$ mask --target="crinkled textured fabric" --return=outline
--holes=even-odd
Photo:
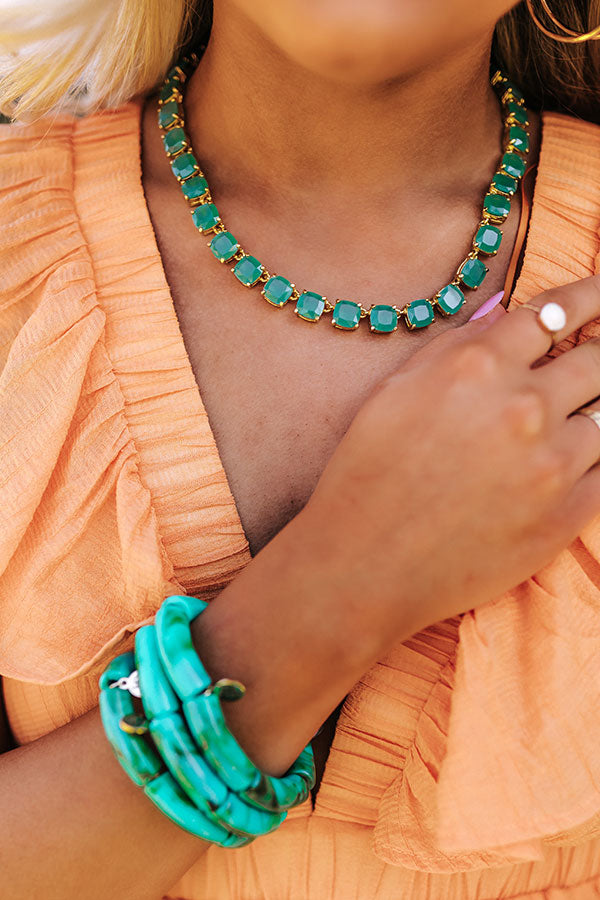
[[[65,116],[24,126],[0,125],[0,517],[0,667],[10,725],[19,744],[27,743],[80,716],[97,703],[99,674],[113,656],[132,648],[136,629],[151,621],[166,594],[184,592],[211,599],[250,559],[249,549],[184,345],[144,198],[140,164],[140,101],[80,119]],[[600,519],[550,565],[518,589],[462,617],[438,623],[397,646],[361,678],[344,703],[314,811],[310,799],[292,812],[278,831],[234,852],[212,847],[168,893],[173,900],[523,900],[592,900],[600,891]],[[510,303],[517,306],[542,290],[600,271],[600,127],[562,115],[546,112],[526,254]],[[595,322],[573,336],[576,342],[600,332]]]

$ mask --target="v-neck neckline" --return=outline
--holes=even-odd
[[[127,157],[126,170],[119,173],[120,184],[126,193],[128,222],[139,231],[139,256],[150,272],[153,300],[147,300],[157,318],[147,326],[164,330],[147,368],[169,373],[169,390],[178,389],[177,409],[171,409],[167,397],[150,423],[146,421],[137,426],[134,417],[129,417],[141,464],[140,468],[155,503],[158,526],[177,578],[186,591],[196,593],[196,584],[222,589],[251,558],[248,540],[203,401],[201,387],[198,383],[185,345],[171,290],[166,275],[144,190],[142,178],[142,118],[145,99],[139,98],[119,108],[116,129],[127,134],[127,142],[137,140],[137,152]],[[548,144],[546,132],[550,114],[541,116],[540,151],[529,226],[521,268],[511,297],[516,304],[528,299],[527,288],[532,260],[543,248],[544,220],[549,214],[547,205],[537,206],[536,201],[544,180],[552,145]],[[335,734],[314,803],[310,796],[303,805],[291,811],[290,818],[319,814],[322,793],[327,784],[328,771],[335,742]],[[101,291],[103,302],[115,329],[115,346],[128,339],[127,325],[118,325],[118,303],[108,296],[103,284]],[[209,460],[211,490],[209,495],[193,495],[198,471],[202,470],[204,456]],[[182,425],[187,427],[186,437],[194,464],[181,469],[177,436]],[[205,548],[218,531],[220,557],[215,559],[219,578],[212,578],[210,549],[206,566]],[[118,375],[127,399],[135,403],[140,382],[128,384],[127,373],[120,370]],[[131,299],[124,296],[121,304],[131,305]],[[165,478],[174,489],[165,491]],[[157,448],[161,448],[160,462],[157,466]],[[225,518],[217,519],[222,509],[226,510]],[[182,502],[185,508],[174,509]]]
[[[138,136],[138,153],[135,162],[139,207],[144,219],[145,230],[153,244],[152,248],[161,277],[163,293],[167,299],[167,307],[166,312],[173,324],[176,324],[181,344],[179,348],[181,356],[196,385],[197,393],[196,401],[208,421],[207,415],[202,396],[202,389],[197,380],[184,341],[172,293],[166,275],[143,186],[142,173],[142,123],[145,100],[142,96],[129,104],[135,117],[135,124]],[[539,157],[532,201],[531,215],[519,277],[515,283],[510,302],[523,302],[527,298],[520,299],[520,286],[527,278],[529,261],[534,248],[538,246],[538,234],[543,225],[536,213],[536,198],[539,183],[543,180],[545,168],[545,148],[546,114],[542,113],[540,117],[540,140]],[[236,500],[212,429],[209,422],[210,436],[216,452],[221,471],[222,479],[233,508],[236,512],[239,530],[244,539],[247,551],[251,558],[249,541],[242,522]]]

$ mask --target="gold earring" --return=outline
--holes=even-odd
[[[545,12],[553,23],[565,33],[563,35],[559,35],[547,29],[540,21],[533,8],[533,0],[527,0],[527,5],[529,13],[535,24],[543,33],[554,40],[565,43],[580,43],[590,40],[600,40],[600,25],[588,32],[584,33],[580,33],[572,30],[561,23],[554,15],[550,9],[547,0],[541,0],[542,5]]]

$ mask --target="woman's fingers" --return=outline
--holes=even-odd
[[[596,404],[585,408],[589,411],[597,414],[596,420],[582,411],[571,415],[567,420],[564,433],[565,452],[572,461],[574,478],[579,478],[586,473],[600,462],[600,405]]]
[[[449,329],[435,337],[403,364],[403,370],[407,370],[425,363],[430,363],[436,355],[445,351],[450,347],[467,341],[478,335],[484,331],[500,318],[509,314],[502,305],[496,305],[487,313],[477,319],[473,319],[459,327]]]
[[[561,505],[560,513],[563,525],[567,533],[565,543],[571,542],[589,522],[600,515],[600,465],[595,465],[586,472],[575,484]],[[584,418],[575,415],[575,419]]]
[[[548,398],[550,406],[560,418],[566,417],[580,407],[589,404],[600,395],[600,339],[593,338],[553,359],[546,364],[535,369],[534,380],[542,385],[542,389]]]
[[[494,325],[487,334],[499,350],[512,356],[527,361],[530,365],[548,352],[552,345],[558,343],[588,322],[600,317],[600,275],[594,275],[560,287],[551,289],[540,294],[531,301],[531,305],[539,309],[548,303],[555,303],[562,307],[566,314],[566,324],[553,336],[544,329],[539,321],[535,310],[525,307],[518,307]]]

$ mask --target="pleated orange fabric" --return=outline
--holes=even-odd
[[[188,593],[211,599],[251,560],[248,545],[183,342],[142,189],[140,154],[140,100],[81,119],[63,116],[25,126],[0,126],[0,582],[0,669],[10,725],[19,744],[27,743],[82,715],[98,702],[98,676],[111,658],[132,648],[136,629],[149,622],[168,593]],[[465,616],[438,623],[395,647],[357,682],[344,704],[314,810],[310,799],[292,812],[278,831],[234,852],[213,846],[170,891],[168,900],[442,900],[588,900],[600,894],[600,517],[550,565],[521,587]],[[600,127],[559,114],[546,113],[526,254],[510,304],[520,304],[543,289],[600,272]],[[600,333],[597,322],[574,335],[575,342]]]

